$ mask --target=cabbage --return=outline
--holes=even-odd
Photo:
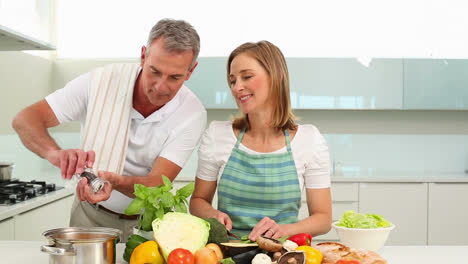
[[[363,214],[357,213],[352,210],[349,210],[344,213],[342,217],[336,225],[349,228],[360,228],[364,229],[375,228],[382,228],[391,226],[391,223],[385,219],[381,215],[371,214]]]
[[[152,226],[155,240],[156,240],[160,247],[164,257],[166,260],[171,251],[177,248],[183,248],[195,253],[195,251],[205,246],[208,240],[210,228],[210,224],[204,220],[195,216],[186,213],[170,212],[165,214],[162,218],[157,218],[152,222]]]

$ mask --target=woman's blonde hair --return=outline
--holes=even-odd
[[[289,76],[286,61],[280,49],[273,44],[267,41],[260,41],[255,43],[248,42],[241,45],[231,52],[227,64],[227,79],[229,87],[230,85],[230,78],[231,64],[235,57],[243,53],[247,54],[258,61],[268,74],[271,80],[270,98],[274,101],[271,103],[275,106],[273,111],[272,122],[271,124],[274,128],[283,130],[288,129],[294,130],[297,126],[294,121],[297,119],[293,113],[291,107],[290,99]],[[237,129],[249,129],[248,115],[242,113],[233,119],[233,127]]]

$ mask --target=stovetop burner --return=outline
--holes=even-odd
[[[20,181],[16,179],[10,180],[0,180],[0,205],[6,205],[15,204],[22,201],[52,192],[59,189],[63,189],[63,187],[58,187],[54,184],[49,182],[49,184],[44,181],[38,181],[34,180],[30,181]]]

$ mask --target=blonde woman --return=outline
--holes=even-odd
[[[276,238],[306,232],[315,235],[327,233],[331,226],[331,207],[329,153],[326,141],[314,125],[299,125],[294,122],[295,117],[291,109],[288,70],[284,56],[276,46],[266,40],[255,43],[246,43],[238,47],[230,54],[227,64],[227,77],[231,92],[238,105],[241,115],[232,121],[213,121],[203,135],[199,151],[199,161],[195,189],[191,199],[190,212],[201,217],[214,217],[239,236],[248,234],[250,240],[255,241],[259,235]],[[309,213],[309,217],[299,221],[298,214],[303,190],[305,191]],[[218,209],[212,208],[212,201],[217,188],[218,192]]]

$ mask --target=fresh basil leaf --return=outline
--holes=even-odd
[[[161,195],[161,199],[160,201],[163,207],[168,208],[172,208],[174,206],[174,202],[175,203],[173,194],[170,192],[166,192]]]
[[[155,210],[151,207],[146,207],[143,215],[142,224],[143,230],[148,231],[149,231],[153,228],[152,227],[151,225],[154,218],[154,214]]]
[[[154,187],[150,187],[148,188],[149,190],[150,196],[154,196],[158,197],[161,193],[162,192],[161,187],[163,186],[159,185],[161,186]]]
[[[173,189],[172,184],[168,177],[164,175],[162,175],[162,177],[164,185],[161,186],[162,193],[163,192],[167,192]]]
[[[139,213],[141,209],[145,206],[145,201],[137,197],[129,204],[129,205],[125,210],[125,214],[128,215],[134,215]]]
[[[179,203],[175,204],[174,208],[176,212],[187,213],[187,208],[185,204],[183,203]]]
[[[149,195],[149,191],[147,187],[141,184],[135,184],[134,187],[134,195],[139,198],[143,200],[145,200]]]
[[[159,195],[157,196],[155,195],[151,195],[147,198],[148,204],[157,205],[159,205],[159,201],[160,199]]]
[[[186,185],[178,190],[176,192],[177,195],[180,195],[180,197],[186,198],[190,196],[193,192],[194,190],[194,182],[190,182],[190,183]]]
[[[158,218],[162,218],[164,215],[164,211],[163,207],[159,207],[155,212],[155,219]]]

